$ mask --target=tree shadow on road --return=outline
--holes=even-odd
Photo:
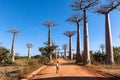
[[[113,78],[115,77],[111,78],[113,77],[109,78],[99,77],[76,77],[72,76],[74,77],[56,77],[48,78],[36,79],[31,79],[34,80],[120,80],[120,78]]]

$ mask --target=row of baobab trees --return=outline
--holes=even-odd
[[[89,49],[89,43],[88,30],[87,11],[91,9],[91,8],[93,9],[95,7],[95,11],[93,12],[105,15],[105,36],[106,52],[106,63],[109,64],[114,64],[113,48],[112,43],[111,28],[110,24],[110,20],[109,13],[114,10],[118,8],[120,5],[120,0],[105,0],[108,2],[105,4],[100,4],[100,0],[75,0],[71,5],[72,10],[77,11],[82,11],[83,13],[83,15],[77,14],[76,16],[76,14],[71,16],[71,17],[66,20],[66,21],[74,23],[77,25],[77,45],[76,52],[77,56],[76,61],[77,62],[81,61],[81,58],[83,58],[83,63],[85,64],[89,64],[91,63]],[[84,28],[84,51],[82,55],[80,52],[80,25],[82,22],[83,20]],[[98,5],[100,6],[95,6],[97,5]]]
[[[105,17],[105,36],[106,52],[106,64],[114,64],[113,48],[112,43],[111,28],[110,24],[110,20],[109,13],[114,10],[118,8],[120,5],[120,0],[105,0],[108,2],[105,4],[100,4],[100,1],[98,0],[75,0],[71,5],[72,10],[77,11],[82,11],[83,13],[83,15],[79,14],[74,14],[65,21],[72,23],[75,23],[77,27],[77,39],[76,54],[76,63],[80,62],[82,60],[84,64],[91,64],[90,56],[89,43],[88,29],[87,12],[88,10],[95,8],[94,12],[99,14],[103,14]],[[81,54],[80,45],[80,25],[83,21],[84,29],[84,50],[83,54]],[[64,34],[69,37],[69,58],[72,59],[72,38],[71,38],[76,32],[74,31],[66,31]],[[53,22],[49,21],[47,22],[45,22],[44,25],[46,25],[48,28],[48,46],[50,46],[50,28],[55,26],[57,25]],[[96,8],[96,5],[100,5],[98,6]]]
[[[99,0],[75,0],[71,5],[72,10],[77,11],[82,11],[83,13],[83,15],[79,14],[74,14],[66,20],[68,22],[75,23],[77,27],[77,40],[76,53],[77,58],[76,59],[76,63],[80,62],[82,59],[84,64],[91,64],[90,56],[89,43],[88,29],[87,12],[89,10],[92,8],[93,9],[95,7],[97,8],[95,8],[94,12],[96,13],[103,14],[105,17],[105,36],[106,52],[106,63],[109,64],[114,64],[113,50],[112,43],[111,29],[110,24],[110,20],[109,13],[114,10],[118,8],[120,5],[120,0],[107,0],[107,3],[106,4],[102,4],[101,5]],[[84,49],[83,54],[81,54],[80,45],[80,25],[83,21],[84,29]],[[57,26],[57,24],[51,21],[47,21],[42,24],[48,27],[48,46],[51,46],[51,40],[50,36],[51,31],[51,27]],[[75,31],[66,31],[64,34],[69,37],[70,41],[69,42],[69,57],[71,60],[72,56],[72,49],[71,51],[72,47],[72,41],[71,37],[76,33]],[[14,45],[14,40],[15,34],[19,33],[17,32],[11,32],[14,33],[13,42],[13,44],[12,45]],[[13,54],[12,56],[14,56],[14,51],[13,47],[15,46],[13,46],[12,47],[11,53]],[[95,6],[97,5],[100,4],[98,7]],[[13,57],[12,60],[14,60],[13,58],[15,57]]]
[[[11,29],[6,32],[14,33],[13,34],[12,45],[11,52],[11,56],[13,63],[15,61],[14,52],[14,48],[15,38],[18,33],[20,33],[20,31],[15,29]],[[31,49],[33,45],[30,43],[26,44],[26,45],[28,49],[28,58],[30,59],[31,58],[30,53],[30,47]]]

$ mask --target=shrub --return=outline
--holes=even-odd
[[[31,66],[38,65],[38,61],[33,59],[29,59],[27,63],[30,67]]]
[[[49,60],[46,56],[42,56],[41,58],[40,56],[39,63],[43,64],[47,64],[49,61]]]
[[[10,57],[9,50],[4,47],[0,47],[0,63],[4,63],[8,60],[9,60]]]
[[[91,63],[94,64],[105,64],[105,55],[103,54],[99,51],[94,53],[91,52],[90,57],[91,55]]]
[[[14,62],[13,61],[9,59],[10,60],[6,60],[5,63],[8,64],[14,64]]]

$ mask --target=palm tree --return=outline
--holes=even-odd
[[[14,33],[13,34],[12,46],[11,50],[12,60],[14,63],[14,44],[16,35],[20,32],[19,31],[14,29],[11,29],[6,32]]]
[[[86,13],[88,9],[92,7],[98,3],[98,0],[75,0],[73,4],[71,4],[72,9],[78,11],[78,10],[82,10],[84,14],[84,49],[83,60],[84,64],[91,64],[90,58],[90,54],[89,51],[90,53],[89,48],[89,43],[88,30],[87,17]]]
[[[77,40],[76,53],[76,63],[80,62],[82,59],[82,55],[80,51],[81,51],[80,48],[80,25],[83,20],[83,15],[78,14],[74,14],[65,21],[67,21],[71,23],[75,23],[77,26]]]
[[[69,37],[69,59],[73,60],[71,59],[73,59],[72,48],[72,36],[75,35],[76,31],[67,31],[63,34]]]
[[[110,20],[109,13],[115,9],[120,5],[120,0],[108,0],[108,3],[106,4],[100,5],[97,9],[96,11],[97,13],[105,15],[105,36],[106,50],[106,63],[109,64],[114,64],[113,50],[112,41],[111,29],[110,24]]]
[[[69,45],[65,44],[63,46],[64,54],[64,58],[67,59],[66,53],[68,52],[66,52],[67,48],[67,46]]]
[[[50,42],[51,44],[51,27],[54,27],[58,25],[52,21],[46,21],[42,24],[47,27],[48,27],[48,46],[51,46]]]
[[[28,58],[30,59],[31,58],[30,53],[30,48],[34,47],[33,46],[30,42],[29,44],[26,44],[28,49]]]
[[[47,46],[39,48],[39,50],[42,54],[43,55],[47,56],[47,58],[48,56],[51,63],[52,59],[52,55],[54,51],[54,49],[55,51],[58,46],[54,45],[53,45],[49,47]]]

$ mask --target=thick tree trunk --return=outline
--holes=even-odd
[[[110,25],[110,21],[109,14],[105,14],[105,32],[106,46],[106,63],[109,64],[114,64],[113,50],[112,41],[111,29]]]
[[[67,59],[66,54],[66,47],[64,50],[64,58]]]
[[[57,58],[57,53],[55,49],[56,60]]]
[[[88,30],[87,18],[86,14],[86,10],[84,10],[84,49],[83,60],[84,64],[91,64],[90,58],[89,47],[89,43]]]
[[[48,30],[48,48],[51,44],[50,43],[51,38],[50,40],[51,36],[50,33],[51,35],[51,27],[49,25]]]
[[[77,23],[77,44],[76,51],[77,49],[76,54],[76,63],[77,63],[81,62],[82,58],[80,50],[80,25],[81,24]]]
[[[104,49],[102,47],[102,54],[104,54]]]
[[[15,36],[15,32],[13,35],[12,46],[11,51],[12,61],[14,62],[15,61],[14,58],[14,46]]]
[[[73,59],[72,48],[72,37],[69,37],[69,57],[71,61]]]
[[[49,58],[50,56],[50,63],[52,60],[52,54],[50,54]]]
[[[30,53],[30,48],[28,48],[28,58],[30,59],[31,58]]]

